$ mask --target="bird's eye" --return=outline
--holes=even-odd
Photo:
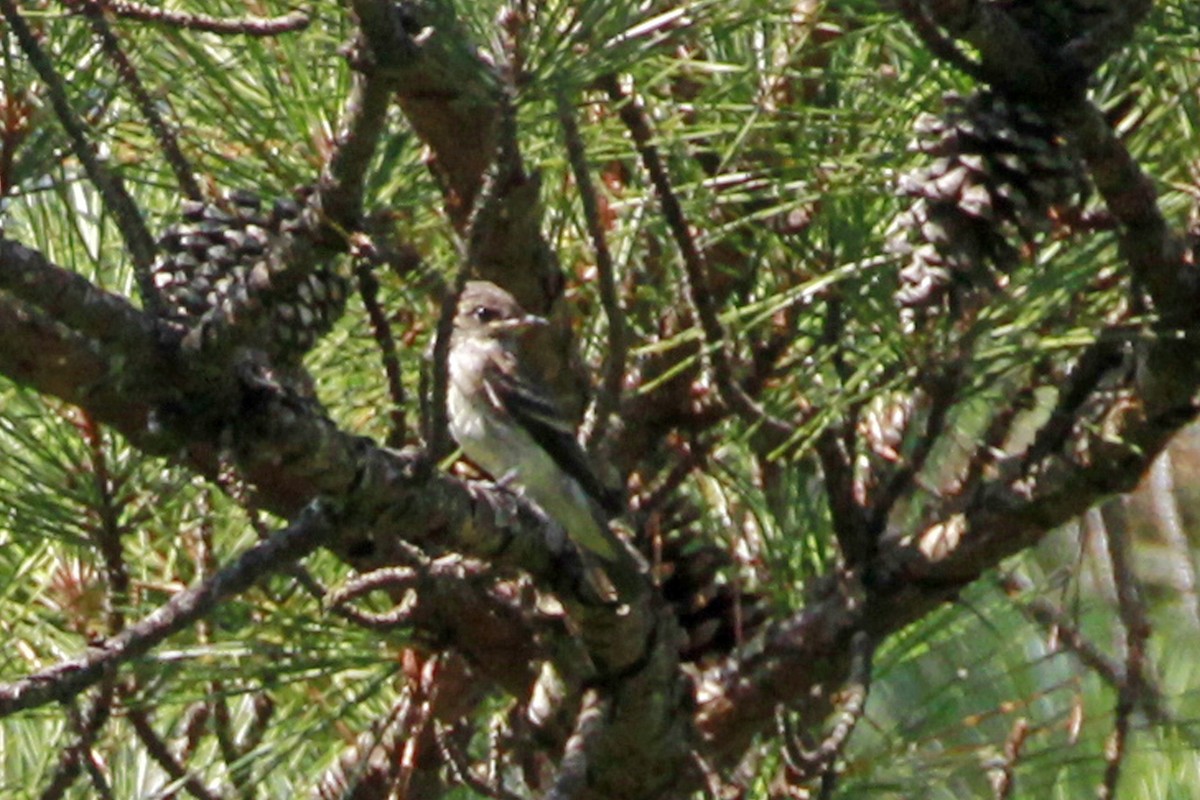
[[[477,307],[473,310],[472,314],[480,323],[489,323],[499,318],[500,314],[497,309],[482,305]]]

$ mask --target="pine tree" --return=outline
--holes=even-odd
[[[0,656],[0,795],[16,797],[622,798],[749,797],[1190,796],[1197,784],[1192,707],[1199,607],[1188,526],[1200,362],[1193,354],[1197,323],[1197,13],[1190,4],[1077,0],[930,2],[460,3],[432,0],[330,4],[0,0]],[[587,590],[588,564],[541,510],[458,454],[446,430],[446,344],[457,290],[469,279],[493,280],[551,323],[526,342],[525,358],[580,427],[580,439],[624,510],[613,523],[630,550],[611,570],[622,600],[603,603]]]

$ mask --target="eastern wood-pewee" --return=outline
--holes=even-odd
[[[622,545],[608,527],[605,511],[616,512],[620,504],[596,477],[574,431],[549,395],[520,369],[518,338],[530,328],[546,324],[545,319],[525,312],[512,295],[489,281],[467,282],[459,300],[448,356],[448,414],[450,431],[469,459],[501,483],[510,481],[560,525],[576,544],[608,562],[616,561]]]

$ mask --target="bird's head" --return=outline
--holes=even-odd
[[[493,283],[485,281],[468,281],[459,298],[455,321],[455,331],[460,334],[505,339],[515,338],[527,330],[546,325],[547,321],[542,317],[527,313],[511,294]]]

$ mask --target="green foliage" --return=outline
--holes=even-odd
[[[638,2],[556,2],[530,5],[519,21],[522,75],[515,88],[523,159],[542,173],[546,234],[563,268],[589,373],[599,376],[608,347],[584,215],[563,149],[556,101],[565,94],[581,118],[587,157],[610,219],[607,237],[627,302],[637,366],[663,354],[690,353],[637,391],[656,393],[703,358],[697,328],[662,324],[684,273],[665,222],[612,105],[594,88],[599,77],[618,73],[643,95],[685,214],[695,222],[726,301],[720,317],[742,353],[782,331],[790,341],[760,400],[770,414],[802,420],[794,437],[760,458],[751,425],[725,423],[708,472],[688,480],[682,492],[702,511],[699,528],[738,562],[722,580],[743,581],[779,608],[794,608],[836,557],[831,512],[812,447],[851,408],[886,413],[914,391],[949,347],[964,352],[963,392],[944,426],[954,433],[929,457],[926,479],[949,475],[969,457],[999,406],[1028,382],[1036,364],[1062,364],[1088,346],[1129,285],[1106,279],[1120,259],[1114,240],[1061,228],[1032,248],[978,315],[911,330],[895,304],[898,260],[884,253],[887,230],[904,203],[894,194],[895,178],[919,163],[908,122],[970,83],[935,60],[893,16],[872,3],[828,4],[817,26],[794,17],[794,2],[706,0],[669,9]],[[215,487],[106,433],[90,443],[81,412],[7,384],[0,387],[0,637],[0,680],[9,681],[77,654],[109,630],[106,614],[137,620],[256,541],[255,519],[236,502],[237,482]],[[878,655],[870,703],[847,752],[836,798],[984,797],[1017,718],[1028,720],[1029,734],[1016,768],[1018,796],[1079,797],[1093,792],[1104,769],[1104,742],[1112,727],[1113,690],[1018,613],[1015,599],[982,584],[889,642]],[[289,576],[279,576],[134,664],[117,688],[129,708],[148,710],[163,737],[181,739],[197,705],[225,706],[235,740],[254,728],[262,697],[274,705],[264,737],[231,760],[214,736],[204,737],[187,763],[205,783],[256,785],[264,798],[307,792],[355,736],[386,717],[405,683],[396,662],[411,643],[405,630],[386,637],[336,620]],[[226,37],[115,21],[114,27],[207,189],[251,188],[270,198],[316,179],[334,144],[352,73],[339,52],[354,27],[342,5],[318,2],[308,30],[268,38]],[[35,98],[29,133],[9,171],[13,185],[0,203],[3,231],[111,291],[132,297],[134,283],[118,234],[49,113],[43,87],[1,31],[3,91]],[[1117,129],[1162,191],[1162,209],[1182,229],[1195,205],[1200,117],[1193,3],[1174,0],[1159,5],[1135,44],[1099,74],[1091,91],[1102,106],[1132,105]],[[462,253],[419,141],[395,112],[389,136],[375,156],[366,199],[422,257],[411,275],[380,274],[381,304],[401,331],[400,366],[408,398],[418,398],[437,315],[437,288],[453,282]],[[180,196],[154,137],[80,20],[51,7],[30,13],[109,164],[120,174],[156,232],[177,217]],[[1151,656],[1177,723],[1163,726],[1136,716],[1121,797],[1189,797],[1199,783],[1195,632],[1163,611],[1179,598],[1173,589],[1160,596]],[[345,318],[308,358],[321,399],[342,427],[382,441],[389,433],[389,399],[364,309],[354,299]],[[27,797],[46,784],[75,732],[56,707],[0,721],[0,796]],[[1081,544],[1068,531],[1010,568],[1029,572],[1040,592],[1073,601],[1078,624],[1103,647],[1115,640],[1115,602],[1076,574],[1063,576],[1042,564]],[[117,797],[148,797],[170,783],[120,719],[97,742]],[[484,50],[499,56],[512,49],[501,3],[456,3],[453,9]],[[131,585],[117,608],[105,608],[106,567],[98,542],[106,525],[117,528]],[[769,797],[778,742],[763,742],[756,796]],[[346,566],[324,555],[306,565],[327,586],[346,579]],[[890,534],[907,535],[931,492],[888,519]],[[246,13],[243,2],[186,3],[213,15]],[[1027,436],[1048,401],[1038,394],[1017,430]],[[262,15],[284,14],[293,4],[271,0],[251,5]],[[80,780],[67,797],[93,796]],[[501,718],[507,700],[487,710]],[[416,429],[415,399],[406,419]]]

